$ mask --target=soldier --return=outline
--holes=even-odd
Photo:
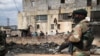
[[[86,15],[87,16],[87,11],[83,9],[80,9],[73,12],[73,18],[74,18],[75,27],[73,28],[73,31],[70,37],[69,37],[68,41],[70,41],[75,46],[75,49],[73,53],[73,56],[90,56],[89,50],[86,49],[87,41],[85,41],[83,40],[83,33],[85,33],[90,28],[88,26],[89,26],[89,21],[85,20]],[[85,49],[86,49],[86,50]]]
[[[1,31],[0,32],[0,56],[5,56],[6,52],[7,54],[6,42],[6,32],[4,31],[5,32]]]
[[[89,52],[91,45],[92,42],[94,38],[93,37],[89,27],[89,20],[88,22],[85,18],[87,15],[87,11],[84,9],[81,9],[73,11],[73,17],[75,25],[72,31],[66,40],[67,44],[66,42],[66,45],[64,44],[59,48],[60,52],[62,48],[63,50],[64,48],[69,46],[69,43],[73,44],[71,45],[74,46],[74,48],[72,56],[90,56],[90,52]],[[72,49],[73,49],[73,48],[72,47]]]

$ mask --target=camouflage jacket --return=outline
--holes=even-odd
[[[88,23],[85,19],[81,21],[73,28],[73,31],[70,37],[69,36],[69,41],[72,42],[79,42],[81,39],[82,33],[86,32],[89,28],[88,25],[89,25],[89,21]]]

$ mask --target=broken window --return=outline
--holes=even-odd
[[[61,0],[61,3],[65,3],[65,0]]]
[[[57,28],[60,29],[60,24],[59,25],[58,23]]]
[[[39,20],[42,21],[47,21],[47,15],[38,15],[37,14],[36,19],[38,22]]]
[[[97,5],[99,5],[100,4],[100,0],[97,0]]]
[[[39,23],[38,25],[37,23],[37,29],[41,28],[40,27]]]
[[[34,7],[35,5],[35,1],[33,0],[31,0],[31,6]]]
[[[54,29],[54,24],[51,24],[51,29]]]
[[[48,6],[48,10],[51,10],[51,6]]]
[[[87,6],[91,6],[92,0],[87,0]]]

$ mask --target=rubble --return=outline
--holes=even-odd
[[[57,48],[60,44],[61,46],[62,41],[63,43],[64,35],[62,38],[62,35],[58,35],[54,36],[49,36],[46,38],[41,39],[40,37],[20,37],[14,38],[16,37],[7,38],[6,40],[8,44],[7,43],[8,51],[7,56],[13,56],[17,54],[21,54],[25,53],[32,54],[54,54],[54,51],[58,49]]]
[[[7,52],[13,54],[26,53],[39,54],[52,54],[54,50],[58,45],[59,47],[59,45],[53,42],[49,43],[44,43],[31,45],[29,44],[22,45],[24,44],[17,44],[13,42],[9,42],[11,43],[7,44],[8,48],[9,51]]]

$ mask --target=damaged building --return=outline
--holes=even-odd
[[[100,0],[92,0],[92,4],[91,17],[91,21],[96,23],[95,24],[94,26],[93,24],[93,29],[94,35],[99,36],[100,36],[99,32],[100,34],[100,29],[99,31],[100,27]]]
[[[31,32],[36,32],[40,33],[40,31],[43,31],[45,33],[47,32],[49,34],[53,33],[54,35],[56,32],[63,33],[61,32],[67,33],[69,30],[69,33],[72,29],[72,25],[73,21],[72,23],[72,18],[70,17],[72,12],[74,11],[72,10],[76,10],[82,8],[87,10],[88,12],[88,16],[90,17],[91,6],[89,5],[91,4],[90,1],[91,0],[22,0],[23,4],[23,11],[18,13],[18,28],[22,33],[22,35],[25,34],[30,31]]]

